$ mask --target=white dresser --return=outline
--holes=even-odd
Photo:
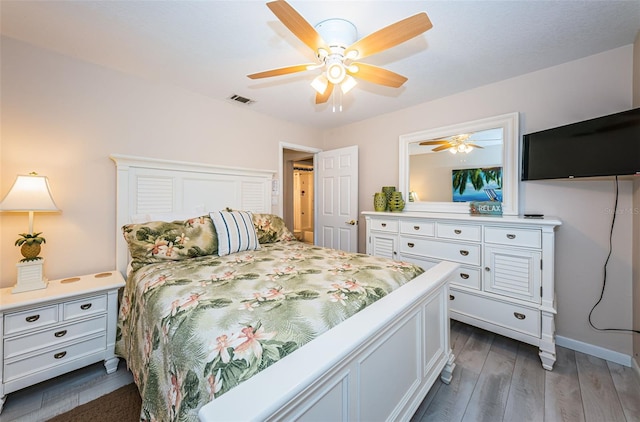
[[[99,361],[103,361],[108,374],[117,370],[118,360],[114,353],[116,333],[118,289],[126,283],[118,271],[107,272],[51,281],[45,289],[12,294],[12,288],[0,288],[0,355],[2,362],[0,369],[0,412],[7,394],[23,388]]]
[[[471,216],[464,214],[409,212],[398,213],[382,212],[363,212],[366,222],[366,253],[415,263],[427,269],[444,259],[462,264],[450,281],[450,317],[457,320],[539,347],[539,353],[543,368],[551,370],[555,361],[555,327],[554,322],[556,311],[554,280],[554,246],[555,228],[562,223],[554,218],[532,219],[517,217]]]

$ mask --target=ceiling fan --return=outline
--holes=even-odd
[[[475,148],[479,148],[481,149],[484,147],[468,142],[472,134],[459,134],[444,138],[433,140],[420,142],[420,145],[424,146],[433,145],[440,145],[432,149],[433,152],[437,152],[447,150],[454,154],[459,153],[468,153]]]
[[[402,86],[408,78],[380,67],[356,61],[391,48],[423,33],[431,28],[432,24],[426,13],[422,12],[394,23],[358,40],[355,26],[349,21],[337,18],[325,20],[314,27],[305,20],[293,7],[283,0],[267,2],[267,6],[275,15],[293,34],[314,51],[319,62],[284,67],[247,75],[252,79],[258,79],[323,68],[322,74],[316,77],[311,84],[316,91],[316,104],[325,103],[333,92],[335,85],[339,86],[342,93],[346,93],[357,84],[355,77],[372,83],[395,88]]]

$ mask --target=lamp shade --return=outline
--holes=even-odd
[[[47,177],[33,173],[29,175],[18,175],[13,185],[3,200],[0,204],[0,210],[5,211],[17,211],[26,212],[30,211],[43,212],[54,212],[59,210],[52,197]]]

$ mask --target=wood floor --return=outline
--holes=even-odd
[[[535,347],[453,321],[451,331],[451,344],[457,360],[452,382],[447,385],[438,380],[413,417],[412,422],[488,421],[547,422],[556,421],[579,422],[640,422],[640,382],[632,369],[578,352],[559,347],[557,351],[558,359],[552,372],[542,369]],[[40,422],[132,382],[131,376],[122,361],[117,372],[107,376],[101,363],[86,368],[11,394],[7,398],[0,421]]]
[[[552,371],[546,371],[542,367],[535,347],[473,327],[453,321],[451,329],[451,342],[456,361],[453,379],[448,386],[439,380],[434,385],[414,416],[412,422],[474,421],[537,422],[565,421],[570,422],[640,422],[640,380],[631,368],[561,347],[557,347],[557,360]]]

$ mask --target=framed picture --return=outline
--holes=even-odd
[[[489,167],[485,168],[478,168],[456,169],[452,169],[452,202],[458,202],[483,201],[493,201],[502,202],[502,167]]]

